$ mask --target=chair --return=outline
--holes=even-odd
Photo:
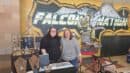
[[[15,63],[15,68],[17,73],[26,73],[26,69],[27,61],[25,60],[21,57],[20,57],[15,61],[14,65]]]
[[[32,70],[40,68],[39,67],[39,60],[38,56],[34,55],[32,55],[32,56],[29,60],[29,62],[31,66]]]

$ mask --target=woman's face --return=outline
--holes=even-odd
[[[57,30],[55,28],[51,28],[50,33],[50,34],[51,37],[55,37],[57,33]]]
[[[70,38],[70,34],[71,36],[70,31],[66,30],[64,34],[66,38]]]

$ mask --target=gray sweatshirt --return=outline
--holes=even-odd
[[[62,47],[62,59],[68,61],[68,60],[72,60],[76,58],[77,57],[79,57],[80,53],[80,47],[78,41],[74,38],[70,39],[72,40],[65,39],[67,38],[63,38],[61,39]]]

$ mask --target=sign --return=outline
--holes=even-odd
[[[93,10],[87,7],[82,8],[78,9],[64,7],[60,7],[55,4],[49,4],[49,5],[38,3],[36,7],[35,11],[32,18],[32,23],[34,26],[39,28],[45,33],[49,27],[54,26],[55,26],[59,29],[65,27],[75,28],[79,28],[82,27],[81,22],[82,19],[87,18],[85,21],[89,21],[90,18],[88,12],[87,14],[88,10],[90,14],[90,10],[91,11]]]

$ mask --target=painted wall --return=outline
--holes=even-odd
[[[84,6],[87,6],[95,8],[98,10],[101,9],[102,5],[105,3],[113,3],[111,2],[113,1],[104,0],[105,1],[99,0],[49,0],[42,2],[45,3],[45,2],[49,4],[54,3],[62,7],[62,6],[74,8],[80,8]],[[29,12],[31,8],[33,3],[32,4],[32,0],[22,0],[20,1],[21,5],[20,3],[21,14],[20,12],[21,16],[21,33],[24,34],[25,34],[25,33],[27,30],[29,25],[33,24],[31,23],[30,22],[28,19]],[[121,8],[122,7],[126,7],[130,12],[130,3],[129,5],[130,2],[128,3],[123,4],[121,1],[117,2],[119,1],[114,1],[115,2],[111,5],[114,5],[112,7],[118,12]],[[34,31],[32,30],[41,31],[36,28],[33,28],[33,27],[29,30],[31,30]],[[40,1],[44,1],[42,0],[37,0]],[[32,14],[29,15],[32,16]]]
[[[122,28],[123,25],[128,27],[127,21],[128,23],[128,17],[121,17],[118,13],[122,8],[123,6],[126,10],[130,11],[130,2],[125,4],[124,4],[120,2],[115,2],[112,4],[111,5],[112,1],[109,2],[108,0],[106,2],[106,0],[102,2],[102,0],[34,0],[39,2],[37,4],[37,2],[33,5],[33,4],[32,1],[33,0],[22,0],[20,1],[20,5],[21,23],[21,34],[24,35],[28,34],[37,35],[38,34],[42,35],[41,32],[47,31],[46,27],[43,25],[47,24],[51,25],[50,24],[54,25],[55,24],[63,19],[65,13],[67,15],[66,19],[63,20],[66,21],[67,17],[71,16],[71,21],[74,19],[74,22],[76,18],[73,18],[79,15],[81,15],[85,16],[85,14],[87,14],[91,17],[89,25],[90,23],[92,27],[98,26],[102,25],[101,26],[106,28],[110,28],[114,30],[115,30],[115,27],[118,26]],[[33,7],[31,14],[30,12],[32,5]],[[64,22],[61,23],[59,22],[59,26],[60,25]],[[58,20],[56,21],[53,23],[54,20]],[[65,25],[70,25],[69,23]],[[123,28],[127,29],[128,28],[124,27]],[[123,12],[123,16],[125,15]],[[99,54],[100,52],[96,53]],[[81,39],[81,36],[80,37]]]
[[[20,20],[19,16],[20,18],[19,9],[19,0],[0,0],[0,54],[6,54],[11,53],[11,47],[10,49],[11,43],[11,34],[15,34],[13,33],[18,34],[20,33]]]
[[[0,27],[1,25],[0,30],[0,54],[7,53],[11,52],[9,51],[11,50],[7,48],[9,48],[11,44],[10,45],[11,39],[11,34],[14,33],[19,34],[19,32],[24,33],[26,30],[26,26],[28,25],[28,21],[27,16],[32,6],[32,1],[34,0],[0,0]],[[91,5],[91,6],[96,8],[100,8],[102,4],[102,2],[101,2],[102,0],[74,0],[76,1],[72,0],[56,0],[54,1],[58,1],[63,4],[67,4],[67,6],[76,7],[81,7],[82,5],[86,6],[87,5]],[[117,3],[116,2],[113,4],[114,8],[118,11],[121,7],[127,7],[129,10],[130,12],[130,4],[128,3],[127,3],[124,5],[123,6],[121,2]],[[129,17],[129,26],[130,24],[130,15]],[[108,2],[105,0],[106,4]],[[50,0],[45,0],[48,1]],[[87,3],[89,4],[86,4]]]

